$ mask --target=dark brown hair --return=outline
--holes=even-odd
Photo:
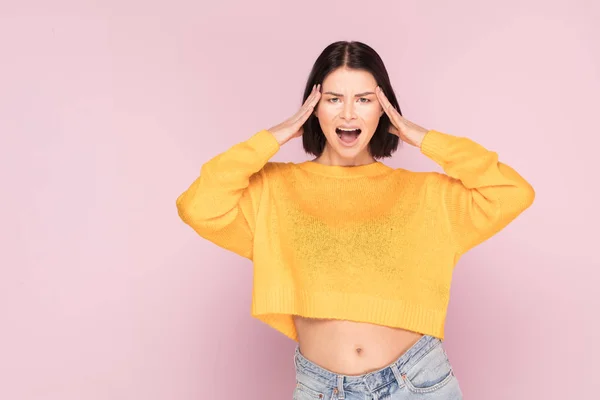
[[[356,41],[338,41],[327,46],[318,57],[314,64],[307,81],[303,97],[302,104],[306,101],[312,90],[313,85],[322,83],[329,74],[340,67],[363,70],[371,73],[387,98],[400,114],[402,115],[386,69],[382,60],[375,50],[363,43]],[[377,128],[368,145],[369,152],[375,158],[389,157],[398,147],[399,139],[396,135],[389,133],[391,122],[388,116],[385,112],[381,117]],[[322,155],[326,142],[326,138],[321,128],[317,117],[312,113],[303,126],[302,142],[305,152],[317,156]]]

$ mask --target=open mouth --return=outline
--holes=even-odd
[[[350,129],[352,128],[336,128],[336,133],[342,143],[346,145],[353,145],[357,140],[361,132],[362,132],[360,128]]]

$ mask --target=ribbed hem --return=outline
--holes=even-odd
[[[246,144],[253,148],[258,152],[264,155],[267,160],[277,153],[280,148],[280,146],[278,142],[274,136],[269,130],[264,129],[251,136],[246,142]]]
[[[297,335],[291,315],[295,314],[307,317],[341,319],[401,328],[429,335],[443,339],[446,310],[434,310],[424,308],[418,304],[404,300],[379,298],[362,294],[333,292],[314,292],[303,290],[281,288],[262,293],[253,293],[252,315],[294,340],[297,341]]]
[[[456,140],[454,136],[433,130],[429,130],[421,142],[420,150],[423,154],[440,164],[447,158],[446,156],[451,147],[452,142]]]

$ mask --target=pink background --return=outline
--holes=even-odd
[[[336,40],[360,40],[374,47],[385,60],[405,117],[426,127],[472,138],[497,153],[531,182],[538,193],[534,205],[505,230],[464,256],[455,271],[445,344],[467,399],[572,399],[597,395],[599,340],[598,171],[600,84],[600,7],[598,1],[393,1],[368,3],[363,1],[288,2],[198,1],[3,1],[0,7],[0,177],[2,184],[0,215],[0,399],[19,400],[291,399],[294,382],[293,342],[250,317],[252,263],[204,241],[178,219],[174,200],[198,174],[201,164],[214,155],[293,114],[300,105],[303,86],[313,62],[325,46]],[[437,165],[407,145],[385,163],[420,170],[438,169]],[[285,145],[273,160],[304,161],[300,140]]]

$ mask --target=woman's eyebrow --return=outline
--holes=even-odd
[[[336,92],[327,91],[322,94],[329,94],[340,97],[344,97],[343,94],[335,93]],[[362,93],[356,94],[355,97],[359,97],[372,94],[376,94],[373,92],[364,92]]]

